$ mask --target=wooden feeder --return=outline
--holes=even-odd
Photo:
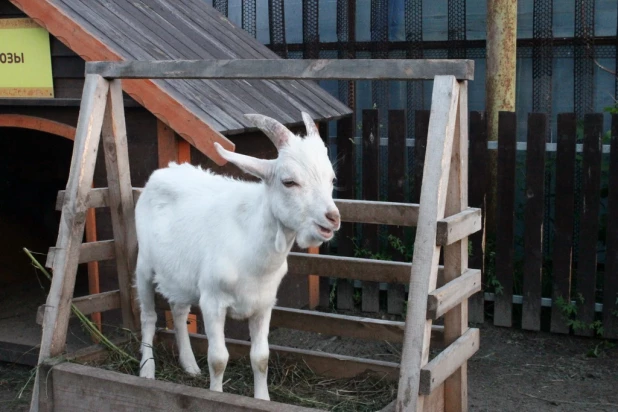
[[[468,153],[467,81],[473,79],[473,62],[468,60],[209,60],[201,61],[141,61],[88,63],[69,179],[66,190],[59,193],[62,216],[56,248],[50,248],[47,264],[55,272],[43,317],[43,334],[31,411],[134,410],[165,411],[183,409],[227,410],[300,411],[309,409],[136,377],[62,361],[66,359],[94,359],[104,351],[96,349],[63,356],[72,301],[85,314],[120,308],[124,327],[138,332],[140,321],[132,283],[137,253],[134,204],[141,191],[131,186],[121,83],[119,79],[203,78],[208,79],[407,80],[434,79],[433,92],[420,204],[346,200],[336,200],[343,221],[350,222],[417,227],[412,264],[343,257],[291,253],[288,260],[290,272],[299,275],[313,274],[366,281],[410,284],[406,322],[395,322],[276,307],[270,325],[364,339],[384,339],[404,343],[401,364],[271,346],[271,352],[303,361],[318,374],[347,378],[368,371],[399,380],[397,399],[383,410],[412,411],[467,411],[467,361],[479,348],[479,330],[468,328],[467,298],[481,289],[481,271],[468,268],[468,236],[481,228],[481,210],[468,207],[467,171]],[[120,289],[72,300],[77,264],[111,258],[116,260]],[[82,243],[87,208],[107,207],[111,208],[114,240]],[[91,189],[95,161],[102,134],[108,180],[108,188]],[[231,358],[249,354],[250,342],[227,339]],[[195,334],[190,336],[195,354],[206,354],[207,337]],[[174,332],[159,330],[157,340],[174,345]],[[429,362],[430,344],[445,349]],[[444,266],[439,266],[440,249],[444,248]],[[443,316],[443,327],[432,323]],[[166,308],[168,303],[159,300],[159,307]],[[223,159],[213,158],[219,164]]]

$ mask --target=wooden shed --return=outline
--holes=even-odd
[[[55,211],[56,193],[66,185],[84,77],[84,62],[99,60],[150,60],[189,59],[278,58],[275,54],[201,0],[170,2],[159,0],[110,0],[106,2],[78,0],[0,0],[0,19],[31,19],[49,32],[54,98],[0,98],[0,260],[0,359],[36,365],[37,353],[31,349],[40,342],[40,328],[35,322],[36,308],[45,301],[45,293],[21,248],[25,247],[44,254],[55,242],[61,214]],[[218,167],[208,156],[214,157],[212,143],[217,141],[242,153],[263,157],[275,157],[275,148],[263,134],[251,129],[243,114],[258,113],[273,117],[299,131],[302,124],[301,111],[308,112],[317,123],[349,115],[352,111],[312,81],[127,80],[123,83],[132,181],[135,186],[143,186],[151,172],[172,160],[189,161],[229,174],[240,174],[233,166]],[[76,296],[116,288],[113,261],[85,264],[78,277]],[[91,210],[86,223],[86,237],[90,240],[111,239],[111,225],[108,212]],[[280,304],[301,307],[308,303],[307,283],[294,281],[282,284]],[[104,163],[102,158],[95,173],[94,186],[106,185]],[[74,336],[76,345],[80,336]],[[47,288],[47,280],[41,282]]]

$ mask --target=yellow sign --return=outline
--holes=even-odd
[[[0,98],[8,97],[47,98],[54,97],[49,33],[29,18],[19,18],[15,19],[0,19]]]

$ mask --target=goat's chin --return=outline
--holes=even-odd
[[[296,242],[299,247],[303,249],[306,249],[310,247],[320,247],[323,242],[323,240],[310,233],[298,233],[296,238]]]

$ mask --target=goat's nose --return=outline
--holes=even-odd
[[[340,223],[340,215],[339,211],[337,209],[329,211],[325,215],[326,219],[333,225],[338,227]]]

